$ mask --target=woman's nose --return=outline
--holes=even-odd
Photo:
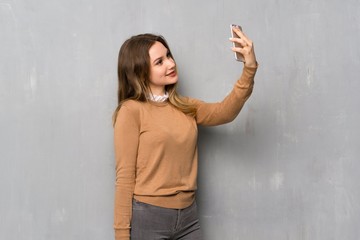
[[[171,68],[176,66],[174,65],[176,65],[174,60],[172,58],[168,58],[168,66]]]

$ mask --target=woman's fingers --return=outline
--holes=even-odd
[[[247,44],[250,45],[252,45],[252,41],[240,30],[241,29],[237,27],[233,27],[233,30],[240,38],[241,39]]]
[[[248,42],[241,38],[230,38],[231,41],[238,44],[235,45],[243,47],[248,46]]]
[[[245,65],[250,66],[256,66],[256,60],[254,48],[252,40],[251,40],[237,27],[233,27],[233,31],[241,38],[230,38],[230,42],[231,41],[236,44],[235,45],[232,49],[234,52],[238,52],[242,54],[244,56],[245,64]]]

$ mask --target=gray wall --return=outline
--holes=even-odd
[[[357,92],[360,88],[360,2],[356,0],[339,1],[329,0],[208,1],[172,0],[139,1],[103,0],[31,0],[0,0],[0,240],[84,240],[113,239],[112,221],[114,180],[111,115],[116,103],[116,69],[118,49],[123,41],[131,35],[146,32],[161,33],[167,38],[178,63],[180,71],[180,89],[183,94],[209,101],[219,101],[229,92],[243,65],[233,60],[229,40],[229,23],[239,23],[254,42],[260,65],[253,94],[240,115],[233,123],[213,128],[200,128],[200,163],[198,199],[203,230],[207,240],[232,239],[265,240],[358,240],[360,236],[360,125],[360,96]]]

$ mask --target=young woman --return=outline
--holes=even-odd
[[[242,74],[235,84],[233,91],[220,103],[206,103],[196,99],[180,96],[176,90],[178,78],[178,73],[173,56],[167,43],[163,37],[151,34],[145,34],[134,36],[124,42],[120,50],[118,65],[118,106],[114,114],[114,137],[116,168],[116,179],[114,224],[116,240],[144,240],[165,239],[202,240],[195,199],[196,183],[198,162],[197,151],[197,125],[213,126],[230,122],[236,117],[252,92],[257,65],[252,41],[245,36],[239,29],[235,27],[234,31],[242,38],[230,38],[231,41],[239,43],[241,47],[231,49],[244,55],[245,61]]]

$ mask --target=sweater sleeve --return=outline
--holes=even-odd
[[[212,126],[224,124],[233,121],[239,113],[246,101],[251,95],[254,83],[254,77],[258,66],[252,68],[244,66],[242,74],[234,86],[230,94],[224,98],[221,102],[215,103],[208,103],[195,99],[190,99],[196,107],[197,111],[196,118],[197,124],[207,126]]]
[[[132,199],[134,190],[137,152],[139,139],[139,114],[136,114],[136,109],[130,108],[125,102],[121,107],[118,113],[115,126],[114,127],[114,137],[115,159],[116,176],[115,193],[114,220],[115,240],[130,240],[130,226],[132,214]]]

